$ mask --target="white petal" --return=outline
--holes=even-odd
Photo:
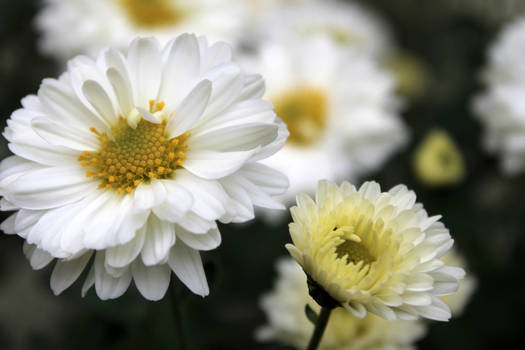
[[[4,131],[3,135],[9,142],[8,147],[13,153],[28,160],[36,162],[43,165],[62,166],[69,166],[77,163],[78,151],[52,145],[47,142],[35,133],[30,124],[35,115],[29,114],[24,110],[17,110],[11,115],[11,119],[7,120],[8,127]]]
[[[265,90],[265,85],[264,80],[261,75],[257,74],[250,74],[245,77],[244,85],[242,91],[238,97],[238,101],[246,100],[251,99],[259,99],[263,97]]]
[[[65,147],[73,150],[84,151],[84,150],[91,151],[96,151],[99,147],[99,142],[94,134],[90,132],[87,128],[85,132],[76,129],[70,128],[66,125],[59,125],[44,118],[34,118],[31,124],[34,131],[51,145]]]
[[[168,45],[169,51],[167,54],[166,62],[162,76],[163,77],[159,94],[159,99],[166,102],[168,109],[174,109],[187,94],[189,90],[192,86],[187,83],[194,82],[198,75],[200,70],[200,57],[198,44],[194,35],[186,34],[181,34],[171,45]]]
[[[224,223],[235,222],[244,222],[254,218],[254,212],[252,200],[247,191],[235,181],[237,177],[234,175],[220,180],[220,182],[226,192],[231,199],[227,205],[225,206],[228,212],[219,219]]]
[[[21,176],[32,170],[40,169],[44,168],[38,164],[17,156],[11,156],[4,159],[0,164],[0,189],[7,187]],[[1,190],[5,192],[5,189]]]
[[[9,234],[15,234],[17,233],[15,227],[15,225],[16,217],[18,213],[15,213],[11,215],[5,220],[4,220],[0,226],[0,228],[4,233]]]
[[[171,222],[177,222],[182,219],[191,208],[193,204],[193,197],[189,191],[172,180],[163,180],[161,181],[165,188],[166,192],[166,197],[164,203],[154,208],[153,211],[157,217],[163,220]]]
[[[212,94],[209,101],[209,105],[202,119],[203,121],[207,121],[226,109],[228,107],[238,98],[244,85],[244,76],[241,72],[240,67],[235,63],[231,62],[216,67],[212,70],[206,73],[204,77],[212,82]]]
[[[54,268],[51,276],[50,283],[51,288],[55,295],[58,295],[73,284],[76,281],[87,264],[93,252],[89,252],[76,259],[70,260],[58,260]]]
[[[82,88],[82,92],[87,100],[94,109],[100,116],[105,123],[109,126],[115,125],[118,119],[118,114],[110,98],[104,89],[100,84],[92,80],[88,80],[83,83]]]
[[[108,80],[112,86],[118,102],[120,110],[123,116],[127,117],[134,107],[133,98],[133,93],[129,81],[127,81],[127,77],[122,76],[122,75],[117,69],[113,68],[109,68],[106,73]]]
[[[29,230],[26,241],[31,244],[35,244],[41,248],[49,252],[56,257],[68,257],[69,253],[62,250],[60,244],[62,235],[65,233],[64,228],[73,220],[74,222],[79,210],[76,204],[67,205],[46,211],[39,219]]]
[[[29,261],[31,266],[34,270],[39,270],[43,268],[49,264],[54,258],[54,257],[47,252],[38,248],[34,245],[29,244],[24,242],[24,253],[26,257]]]
[[[134,281],[137,288],[144,297],[149,300],[156,301],[163,298],[169,286],[171,274],[171,270],[166,264],[153,266],[146,266],[143,264],[141,259],[137,259],[132,266],[132,272]]]
[[[161,60],[159,44],[157,40],[153,38],[136,38],[130,45],[128,53],[128,59],[130,78],[135,91],[134,99],[137,105],[143,107],[148,106],[148,101],[156,99],[158,93],[161,80]]]
[[[201,117],[208,104],[209,99],[212,91],[212,83],[208,80],[204,80],[195,86],[195,87],[183,100],[169,120],[166,126],[166,132],[170,138],[175,137],[187,131],[193,127]]]
[[[90,219],[85,221],[84,228],[84,236],[82,240],[83,243],[86,248],[95,249],[104,249],[116,245],[118,241],[118,234],[120,233],[118,225],[119,219],[122,219],[121,207],[122,197],[111,191],[105,191],[99,200],[91,205],[87,211],[91,213]]]
[[[239,174],[244,177],[266,193],[270,195],[279,195],[284,193],[289,188],[289,182],[286,176],[280,172],[269,167],[263,164],[255,163],[248,163],[240,169]]]
[[[259,146],[265,146],[277,138],[277,125],[273,124],[255,123],[247,123],[245,124],[226,127],[193,135],[188,141],[190,149],[207,150],[221,151],[225,152],[232,151],[245,151],[253,149]]]
[[[253,151],[224,152],[220,152],[205,150],[190,150],[186,154],[187,159],[184,161],[183,167],[194,174],[205,179],[218,179],[230,175],[242,167],[253,154]]]
[[[127,289],[131,281],[131,269],[127,266],[125,274],[124,272],[121,277],[116,278],[107,273],[104,266],[105,255],[103,251],[98,251],[96,255],[94,264],[95,286],[97,294],[101,300],[114,299],[120,297]]]
[[[160,124],[162,121],[162,119],[158,116],[154,114],[151,113],[145,109],[140,107],[137,107],[137,111],[139,112],[141,117],[146,120],[152,123],[156,124]]]
[[[177,223],[188,231],[196,233],[205,233],[212,229],[217,228],[215,220],[208,220],[204,219],[196,214],[194,212],[190,211]]]
[[[47,211],[35,211],[22,209],[17,212],[15,223],[15,230],[21,237],[26,238],[27,236],[21,234],[32,227]]]
[[[432,320],[443,321],[447,321],[450,319],[451,315],[449,307],[442,301],[438,297],[433,297],[433,304],[428,306],[413,306],[420,315],[424,317]]]
[[[46,111],[45,114],[54,120],[71,126],[75,125],[88,131],[91,126],[101,129],[104,125],[99,118],[88,109],[79,101],[71,87],[63,82],[53,79],[44,79],[38,93],[39,100],[42,104],[40,111],[43,107]]]
[[[87,277],[86,278],[83,284],[81,294],[82,297],[85,297],[86,294],[89,289],[94,285],[95,281],[95,268],[94,263],[91,267]]]
[[[208,47],[208,43],[205,37],[199,37],[199,44],[201,52],[202,59],[201,66],[201,71],[204,72],[209,70],[213,68],[218,65],[233,61],[232,60],[232,48],[227,44],[223,42],[217,42],[212,45]]]
[[[15,204],[26,209],[46,209],[61,206],[78,200],[84,197],[88,193],[96,189],[94,180],[86,178],[85,174],[82,168],[79,167],[45,168],[29,172],[19,177],[16,182],[10,184],[9,189],[8,199]]]
[[[180,227],[178,227],[176,233],[177,237],[183,241],[187,245],[191,248],[198,250],[211,250],[219,246],[221,242],[221,237],[220,233],[218,229],[211,230],[205,234],[195,234],[191,232],[187,231]]]
[[[170,249],[175,244],[176,238],[174,224],[166,221],[160,220],[153,215],[149,219],[143,248],[141,254],[143,263],[147,266],[156,265],[164,262],[167,260]]]
[[[135,238],[125,244],[110,248],[106,249],[106,258],[105,263],[110,266],[116,268],[122,268],[130,264],[134,261],[141,251],[143,247],[146,233],[147,225],[143,225],[145,226],[136,232]]]
[[[168,263],[170,267],[181,281],[194,293],[203,297],[209,294],[209,290],[201,259],[199,252],[186,246],[184,243],[179,240],[171,250]]]
[[[218,182],[201,179],[185,171],[179,171],[176,176],[177,183],[186,189],[193,196],[193,204],[191,210],[206,220],[216,220],[226,212],[225,206],[224,206],[227,201],[227,196],[222,187]]]
[[[343,306],[344,308],[355,316],[361,319],[365,317],[367,312],[366,310],[362,304],[357,302],[350,302],[348,303],[344,303]]]
[[[156,207],[162,203],[166,198],[166,190],[161,181],[153,180],[150,184],[145,183],[141,183],[135,190],[134,197],[134,208],[135,212],[142,212],[150,210]]]

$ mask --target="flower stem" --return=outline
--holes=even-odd
[[[180,307],[178,303],[178,299],[175,286],[174,278],[171,278],[169,290],[170,290],[171,303],[172,307],[172,313],[175,323],[176,330],[178,342],[177,350],[187,350],[188,348],[184,334],[183,324],[182,319]]]
[[[326,307],[322,307],[315,326],[312,336],[308,345],[307,350],[315,350],[317,349],[322,337],[328,322],[332,309]]]

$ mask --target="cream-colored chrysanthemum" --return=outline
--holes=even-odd
[[[77,54],[88,54],[93,56],[102,48],[108,46],[120,49],[127,48],[130,41],[138,35],[145,36],[156,36],[163,44],[175,36],[188,31],[207,36],[213,40],[224,40],[232,43],[244,24],[246,9],[246,4],[238,0],[66,0],[45,0],[45,4],[36,20],[36,24],[42,35],[40,47],[43,52],[65,61]]]
[[[392,50],[392,41],[389,35],[389,30],[383,21],[361,5],[356,3],[329,0],[313,1],[270,1],[260,0],[257,16],[251,29],[257,38],[266,41],[288,43],[306,40],[320,36],[331,38],[332,42],[343,47],[352,48],[366,54],[376,57],[385,55]]]
[[[51,288],[57,294],[70,286],[87,266],[92,266],[83,287],[83,293],[94,284],[101,299],[116,298],[126,291],[132,279],[140,292],[148,299],[157,300],[164,296],[173,271],[194,293],[205,296],[209,292],[199,252],[216,248],[222,240],[216,222],[242,222],[254,218],[253,205],[285,209],[270,197],[285,191],[287,178],[258,162],[281,148],[287,135],[285,125],[274,115],[272,103],[260,99],[264,92],[264,82],[260,76],[244,74],[231,59],[231,48],[224,43],[208,44],[206,38],[185,34],[171,41],[163,49],[154,38],[138,38],[132,42],[126,56],[113,49],[102,50],[96,61],[80,56],[69,62],[67,71],[57,80],[45,78],[36,96],[30,95],[22,100],[22,108],[12,114],[4,134],[14,155],[1,162],[0,169],[1,210],[17,210],[1,226],[4,232],[18,235],[25,239],[24,251],[33,268],[39,269],[58,259],[51,277]]]
[[[525,171],[525,104],[522,99],[525,92],[525,18],[522,17],[505,28],[489,51],[489,64],[483,75],[487,88],[486,92],[476,98],[474,102],[474,109],[485,130],[484,139],[485,146],[488,151],[499,154],[502,158],[501,162],[503,171],[508,174],[515,174]]]
[[[249,71],[260,72],[265,77],[267,90],[265,97],[274,104],[276,113],[287,125],[290,135],[282,151],[266,160],[265,164],[284,172],[290,180],[290,190],[282,199],[284,203],[291,203],[298,192],[314,193],[318,179],[338,181],[345,178],[356,180],[358,176],[378,168],[389,156],[403,145],[407,138],[407,130],[398,115],[398,101],[394,95],[394,82],[391,75],[382,69],[367,55],[335,45],[325,37],[318,37],[300,42],[290,42],[286,45],[270,43],[261,46],[258,55],[245,58],[243,62]]]
[[[260,341],[275,340],[301,349],[305,348],[314,328],[312,323],[308,320],[305,314],[305,305],[307,304],[318,313],[320,308],[308,293],[306,276],[299,265],[292,259],[281,259],[277,264],[278,276],[273,290],[261,298],[261,305],[268,319],[268,324],[258,329],[256,335]],[[413,343],[423,336],[425,332],[425,324],[420,321],[406,321],[402,320],[388,321],[370,313],[362,319],[356,317],[341,308],[333,310],[319,347],[320,350],[404,350],[413,349]]]
[[[464,279],[463,279],[458,282],[458,289],[456,293],[446,296],[440,298],[450,307],[453,318],[454,317],[460,316],[465,309],[471,297],[475,291],[477,286],[477,279],[471,273],[467,273]],[[458,266],[468,271],[465,259],[458,253],[456,249],[452,249],[444,255],[441,259],[445,264],[449,265]]]
[[[436,320],[448,320],[450,316],[449,307],[438,297],[454,293],[458,286],[457,281],[465,276],[462,268],[445,265],[439,258],[454,245],[449,232],[439,220],[440,216],[429,217],[421,204],[416,204],[416,195],[401,184],[386,192],[381,192],[380,186],[374,182],[366,182],[358,189],[345,181],[341,186],[320,180],[315,201],[303,193],[297,196],[297,206],[292,207],[291,212],[294,222],[290,224],[290,234],[294,243],[285,245],[293,258],[298,261],[311,280],[312,285],[327,294],[333,302],[359,317],[364,317],[368,311],[390,320],[398,318],[410,320],[419,316]]]
[[[435,129],[428,133],[428,134],[417,148],[414,154],[413,166],[417,178],[423,183],[430,186],[443,186],[456,184],[462,181],[465,176],[465,167],[463,158],[455,143],[447,132],[441,129]]]

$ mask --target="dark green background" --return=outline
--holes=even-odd
[[[414,189],[430,214],[442,214],[444,223],[449,227],[459,249],[468,260],[470,269],[479,279],[478,288],[465,313],[449,323],[432,324],[429,333],[418,345],[419,349],[518,349],[516,342],[522,338],[525,308],[524,284],[525,174],[507,178],[499,171],[497,159],[486,154],[481,147],[481,127],[474,119],[469,107],[473,96],[482,89],[478,74],[486,60],[486,49],[504,23],[524,7],[523,1],[448,1],[408,1],[376,0],[366,2],[389,22],[400,47],[423,60],[431,77],[426,94],[408,104],[402,116],[412,131],[412,140],[408,147],[390,160],[382,170],[365,178],[378,180],[385,189],[402,182]],[[80,298],[80,282],[58,297],[54,297],[48,286],[51,267],[34,273],[22,255],[20,237],[0,235],[0,349],[175,349],[176,337],[168,299],[158,302],[148,302],[132,287],[118,300],[101,302],[91,290],[86,298]],[[211,295],[204,299],[191,295],[179,287],[186,323],[186,330],[193,349],[287,349],[276,344],[258,344],[253,339],[254,329],[265,321],[263,312],[258,308],[258,295],[271,289],[275,275],[274,264],[277,258],[287,254],[283,246],[289,240],[286,223],[272,226],[256,221],[240,226],[222,226],[223,244],[213,252],[203,254],[211,287]],[[0,115],[6,120],[19,105],[21,97],[37,91],[40,81],[46,77],[56,77],[59,72],[53,61],[38,54],[33,19],[40,2],[25,0],[0,0]],[[443,127],[451,133],[465,157],[468,175],[461,185],[448,189],[434,190],[424,187],[414,179],[410,164],[413,149],[426,133],[435,126]],[[8,155],[6,145],[1,143],[0,154]]]

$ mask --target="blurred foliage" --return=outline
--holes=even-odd
[[[380,171],[366,178],[378,180],[385,189],[401,182],[414,189],[430,214],[442,214],[444,223],[450,228],[458,248],[466,258],[471,272],[478,276],[479,286],[464,314],[448,323],[432,324],[429,333],[418,345],[418,349],[515,349],[525,320],[524,276],[525,236],[525,174],[508,179],[499,171],[497,159],[486,154],[480,146],[481,127],[472,116],[469,103],[473,95],[480,90],[479,73],[485,61],[487,48],[504,22],[524,7],[519,1],[466,1],[362,0],[389,22],[400,48],[422,60],[430,76],[426,92],[416,100],[408,102],[403,115],[412,132],[412,142]],[[273,286],[276,258],[286,254],[283,245],[288,241],[287,220],[269,226],[258,220],[244,225],[222,226],[223,242],[219,249],[203,254],[211,287],[211,295],[204,299],[187,293],[180,284],[178,293],[186,323],[184,327],[193,349],[289,349],[277,344],[257,344],[253,338],[254,329],[265,322],[264,315],[258,306],[258,297]],[[25,341],[17,341],[0,322],[0,349],[158,349],[175,348],[176,335],[169,297],[157,303],[145,301],[133,287],[122,297],[113,301],[100,301],[91,290],[86,298],[80,298],[81,283],[77,283],[55,301],[62,307],[41,309],[36,302],[33,314],[18,313],[23,299],[16,297],[0,309],[0,315],[7,323],[6,314],[16,318]],[[30,93],[35,93],[42,78],[56,76],[60,69],[48,59],[38,54],[32,21],[40,2],[27,0],[0,0],[0,109],[4,125],[11,112],[20,106],[20,99]],[[413,150],[427,132],[435,127],[445,128],[457,142],[466,162],[467,177],[461,185],[444,189],[427,189],[415,179],[411,165]],[[41,288],[27,287],[37,301],[47,302],[54,297],[48,285],[51,266],[39,272],[32,272],[22,254],[22,238],[0,235],[0,295],[8,295],[12,273],[29,274]],[[28,318],[35,317],[50,322],[56,331],[49,335],[48,327],[38,329]],[[9,154],[3,142],[0,147],[1,156]],[[14,267],[19,264],[28,267],[21,270]]]

